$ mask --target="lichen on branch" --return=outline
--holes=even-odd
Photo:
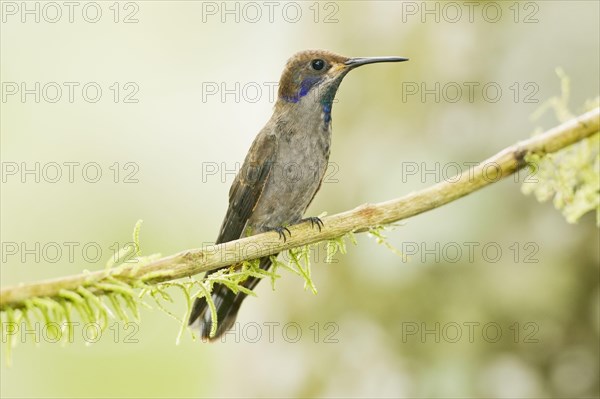
[[[316,293],[316,288],[311,279],[309,256],[305,256],[310,246],[325,241],[329,260],[336,251],[345,252],[345,238],[353,239],[353,233],[370,232],[379,241],[384,240],[380,228],[439,207],[496,182],[526,166],[528,160],[539,160],[581,141],[593,145],[598,136],[600,121],[600,108],[596,108],[545,132],[506,148],[474,167],[454,177],[419,191],[383,203],[361,205],[355,209],[322,218],[324,225],[319,231],[307,223],[288,226],[292,236],[283,242],[275,232],[268,232],[217,245],[183,251],[166,257],[156,255],[142,256],[139,249],[139,223],[134,230],[136,255],[135,262],[130,261],[118,264],[108,263],[104,270],[4,288],[0,291],[0,306],[6,326],[14,326],[22,322],[29,324],[31,316],[35,314],[47,323],[57,322],[61,329],[75,310],[83,320],[105,325],[109,317],[126,320],[139,317],[139,306],[145,304],[142,297],[149,296],[154,299],[158,306],[182,323],[181,336],[193,298],[199,296],[209,297],[213,283],[225,284],[233,290],[245,291],[241,283],[250,276],[271,279],[272,283],[278,278],[276,271],[284,267],[303,277],[306,287]],[[162,303],[173,301],[165,289],[174,286],[184,291],[188,306],[185,314],[180,318],[165,309]],[[276,259],[273,270],[265,271],[257,267],[255,259],[286,252],[290,261],[286,264]],[[576,192],[586,193],[585,198],[599,200],[597,187],[577,187]],[[225,268],[203,279],[192,279],[193,275],[220,268]],[[588,182],[586,178],[570,181],[575,185]],[[495,176],[489,174],[490,165],[494,166]],[[14,341],[8,340],[9,350]]]

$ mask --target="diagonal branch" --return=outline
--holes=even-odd
[[[303,223],[289,227],[292,236],[284,243],[275,232],[265,233],[214,246],[188,250],[143,264],[130,264],[112,269],[81,274],[3,288],[0,292],[0,310],[24,307],[27,300],[36,297],[57,298],[61,290],[75,290],[79,287],[95,286],[89,290],[96,294],[103,294],[98,284],[110,279],[139,280],[151,284],[182,278],[236,263],[274,254],[297,247],[339,237],[351,232],[363,232],[373,227],[399,221],[436,208],[469,194],[514,173],[527,164],[523,158],[529,153],[543,154],[556,152],[599,131],[600,119],[600,107],[582,115],[532,138],[516,143],[452,179],[438,183],[428,188],[386,202],[362,205],[352,210],[323,218],[324,226],[320,232],[309,223]]]

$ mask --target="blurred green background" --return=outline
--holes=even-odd
[[[1,152],[3,175],[1,198],[2,286],[102,268],[115,243],[128,242],[136,219],[143,219],[142,252],[168,254],[214,241],[227,205],[227,194],[237,162],[242,161],[253,138],[272,113],[274,86],[288,57],[300,49],[324,48],[349,56],[399,55],[411,58],[409,63],[367,66],[351,73],[341,86],[333,112],[332,172],[307,214],[334,213],[366,203],[391,199],[451,177],[455,163],[464,168],[531,134],[536,127],[548,128],[557,123],[551,111],[535,122],[529,116],[547,99],[561,93],[555,69],[560,66],[571,78],[571,110],[580,113],[585,100],[599,95],[599,3],[594,1],[484,2],[459,3],[382,1],[262,3],[159,1],[76,3],[69,22],[69,8],[62,3],[6,2],[2,2],[1,51]],[[524,176],[508,179],[444,207],[409,220],[387,234],[390,243],[411,256],[405,260],[364,235],[331,265],[324,262],[324,251],[316,252],[313,273],[319,295],[304,290],[302,280],[285,272],[274,290],[264,281],[242,307],[236,330],[221,344],[194,343],[187,332],[176,347],[177,323],[160,311],[143,309],[140,326],[115,323],[96,343],[87,345],[81,328],[74,343],[62,345],[20,334],[10,367],[1,361],[1,397],[599,397],[599,247],[594,215],[588,215],[570,226],[556,209],[519,193]],[[169,308],[179,316],[186,310],[183,297],[174,292],[175,303]],[[21,98],[21,83],[34,91],[39,81],[39,103],[33,93]],[[36,165],[40,168],[40,180],[22,170]],[[61,165],[62,178],[53,184],[54,163]],[[66,162],[77,163],[70,183]],[[88,182],[97,168],[103,173],[97,183]],[[71,259],[64,243],[77,243]],[[95,260],[94,247],[102,250],[101,259]],[[93,103],[96,86],[103,92]],[[57,85],[63,96],[55,102]],[[75,88],[70,102],[68,84]]]

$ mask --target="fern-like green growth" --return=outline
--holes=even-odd
[[[398,256],[404,257],[401,251],[396,248],[388,242],[387,237],[383,233],[384,229],[393,228],[396,226],[393,224],[385,226],[381,225],[375,226],[369,229],[368,234],[369,236],[374,237],[377,243],[384,246],[393,253]]]
[[[596,223],[600,227],[600,134],[597,133],[554,154],[527,154],[525,158],[530,169],[530,174],[521,187],[522,192],[527,195],[533,193],[538,201],[543,202],[552,199],[555,208],[560,210],[569,223],[576,223],[585,213],[596,211]],[[561,81],[561,96],[554,97],[545,102],[532,116],[536,119],[549,110],[553,110],[558,120],[564,122],[574,117],[568,106],[570,95],[570,80],[562,70],[558,68],[557,73]],[[598,106],[600,102],[597,97],[595,100],[589,101],[585,104],[585,109],[589,110]]]
[[[108,260],[105,266],[106,275],[99,281],[91,281],[73,290],[61,289],[57,297],[36,297],[25,301],[25,306],[19,309],[5,308],[3,314],[3,335],[6,345],[6,362],[10,364],[12,349],[17,342],[15,333],[22,324],[31,331],[33,318],[43,321],[46,335],[51,339],[57,337],[66,342],[73,342],[73,329],[72,316],[75,311],[84,323],[94,323],[97,328],[90,330],[101,334],[108,326],[110,319],[126,322],[140,320],[139,306],[152,307],[143,298],[151,297],[157,308],[181,324],[175,343],[180,342],[192,309],[193,299],[202,297],[206,298],[212,317],[211,336],[215,335],[218,324],[216,308],[211,296],[214,284],[223,284],[236,293],[242,292],[248,295],[257,295],[242,284],[249,278],[269,278],[274,289],[276,280],[281,276],[276,273],[278,269],[283,268],[303,278],[305,289],[309,288],[315,295],[317,291],[311,275],[310,252],[319,244],[313,244],[289,250],[284,257],[289,261],[283,262],[276,256],[271,256],[272,266],[270,270],[260,269],[260,259],[245,261],[203,276],[199,279],[193,278],[157,283],[151,282],[161,279],[168,279],[171,275],[171,270],[158,270],[136,277],[139,268],[159,258],[161,254],[142,255],[139,239],[142,220],[136,223],[133,232],[133,245],[127,244]],[[182,291],[186,304],[186,312],[180,318],[164,305],[175,302],[168,291],[173,286]],[[349,237],[356,244],[352,233],[326,242],[327,262],[331,261],[336,253],[346,253],[345,239]],[[120,268],[129,272],[115,275],[114,271]],[[188,329],[194,338],[194,332]],[[88,337],[94,339],[100,337]]]
[[[6,362],[10,365],[11,351],[16,343],[17,331],[23,325],[30,331],[40,331],[32,327],[32,317],[44,322],[44,337],[52,342],[59,339],[65,342],[73,342],[73,329],[72,316],[73,312],[77,312],[83,322],[96,325],[98,327],[87,332],[99,334],[108,327],[108,320],[113,319],[129,322],[131,314],[135,320],[139,320],[139,305],[148,306],[141,299],[145,293],[143,289],[147,287],[143,279],[129,278],[118,279],[108,273],[112,269],[128,266],[132,260],[124,260],[131,248],[125,247],[120,249],[116,255],[108,260],[105,267],[106,275],[101,281],[91,281],[73,290],[62,289],[55,298],[43,297],[35,297],[25,301],[25,306],[18,309],[4,308],[3,336],[6,346]],[[159,253],[145,257],[141,256],[139,241],[139,235],[141,224],[141,220],[136,223],[133,234],[134,252],[134,260],[138,266],[160,257]],[[143,288],[140,292],[136,294],[136,288]],[[91,336],[90,339],[96,339],[98,336]]]

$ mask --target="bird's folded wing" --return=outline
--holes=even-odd
[[[266,183],[274,168],[276,153],[277,137],[263,130],[256,138],[252,145],[244,162],[233,183],[229,192],[229,206],[217,240],[217,244],[242,238],[247,223],[263,192]]]

